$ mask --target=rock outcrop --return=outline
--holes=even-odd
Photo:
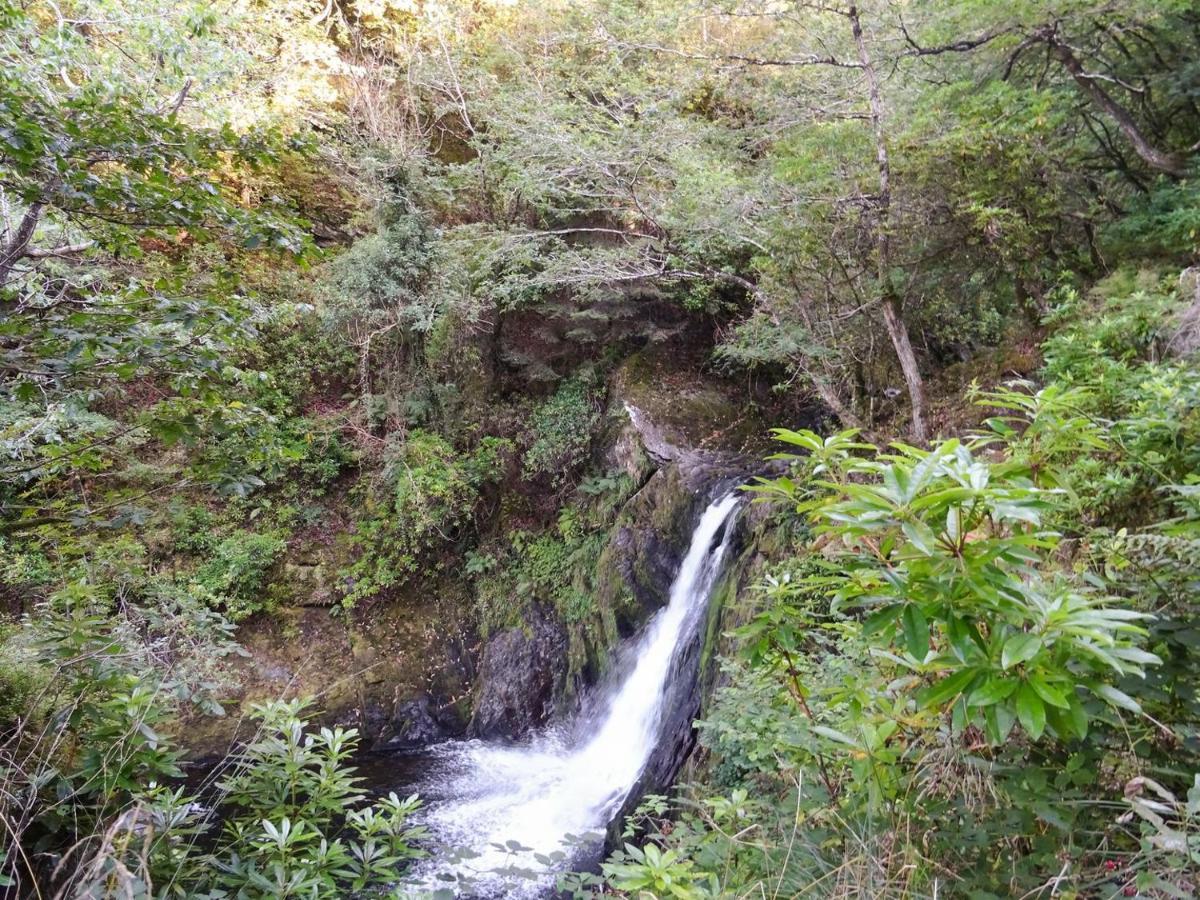
[[[494,636],[485,647],[479,671],[479,686],[468,732],[474,737],[518,739],[550,718],[565,681],[567,666],[567,637],[565,628],[550,611],[536,604],[531,610],[524,627],[509,629]]]
[[[434,697],[426,692],[396,701],[388,721],[380,729],[379,736],[375,743],[375,749],[400,750],[411,750],[427,746],[462,734],[464,729],[455,707],[438,703]]]

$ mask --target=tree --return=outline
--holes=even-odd
[[[843,86],[843,93],[836,98],[840,106],[853,105],[858,91],[865,101],[867,112],[858,116],[869,121],[877,180],[877,192],[863,200],[865,225],[874,246],[875,290],[886,331],[894,349],[910,397],[913,437],[920,442],[927,439],[923,380],[903,313],[903,303],[895,282],[896,257],[893,251],[893,176],[887,126],[887,115],[880,72],[868,43],[859,6],[853,3],[846,6],[797,3],[791,9],[809,19],[833,16],[844,19],[852,39],[849,59],[836,52],[828,52],[829,44],[820,36],[816,45],[801,52],[792,51],[784,59],[765,56],[743,57],[762,67],[829,67],[839,71],[857,71],[861,83]],[[820,394],[845,421],[855,422],[844,405],[835,400],[827,385],[818,381]],[[801,300],[803,315],[807,318],[811,304]],[[852,113],[838,113],[839,117],[856,115]]]
[[[1117,127],[1138,157],[1154,173],[1182,179],[1200,145],[1189,119],[1200,113],[1185,83],[1194,78],[1185,63],[1195,46],[1189,46],[1188,34],[1193,36],[1197,20],[1194,5],[1186,0],[1138,0],[1118,4],[1101,0],[1083,3],[1068,2],[995,4],[955,4],[944,10],[936,30],[940,44],[919,41],[907,29],[904,36],[915,53],[929,55],[975,49],[980,41],[946,40],[947,33],[983,26],[985,38],[1005,50],[1003,77],[1011,78],[1032,49],[1043,47],[1093,106]],[[1044,66],[1037,62],[1035,70],[1044,78]]]
[[[431,105],[453,111],[442,118],[473,151],[466,160],[445,167],[460,195],[469,190],[493,224],[492,261],[484,267],[502,275],[491,280],[493,338],[499,332],[507,308],[566,291],[583,298],[651,289],[669,291],[686,304],[714,312],[742,306],[764,311],[768,327],[740,331],[724,355],[733,362],[785,364],[799,370],[829,408],[846,423],[857,423],[860,415],[844,396],[845,370],[858,348],[841,346],[847,323],[880,313],[912,398],[914,429],[925,433],[922,380],[894,272],[891,178],[881,84],[840,83],[828,91],[817,77],[794,78],[799,70],[830,66],[840,74],[862,75],[864,63],[827,53],[750,54],[764,30],[738,24],[754,17],[710,14],[721,25],[700,36],[673,4],[610,4],[576,10],[556,21],[535,16],[510,18],[500,45],[482,43],[450,53],[443,41],[422,65],[441,71],[417,79],[432,89]],[[778,245],[789,215],[810,216],[811,196],[829,185],[796,187],[776,171],[797,119],[840,124],[873,122],[877,139],[852,177],[836,179],[856,194],[848,203],[821,204],[819,229],[833,241],[802,238],[803,251]],[[791,42],[821,47],[835,36],[825,11],[816,11],[815,24]],[[839,50],[868,53],[854,45],[848,10],[840,11]],[[867,187],[868,159],[884,191]],[[873,251],[865,255],[856,233],[867,229]],[[816,95],[839,110],[823,116]],[[824,309],[834,297],[840,310],[830,316]],[[731,52],[709,52],[714,41]],[[843,110],[860,104],[873,113]],[[876,273],[869,286],[867,265]]]
[[[39,26],[18,6],[5,2],[0,15],[7,27],[0,80],[0,243],[0,380],[5,461],[0,472],[0,498],[7,532],[58,520],[95,517],[99,511],[52,504],[33,489],[41,481],[110,466],[112,451],[154,437],[173,443],[207,427],[218,431],[252,426],[256,416],[247,404],[228,405],[244,375],[228,360],[232,348],[252,334],[253,306],[227,272],[215,267],[198,279],[154,265],[154,255],[200,242],[228,242],[235,252],[266,246],[294,253],[303,245],[298,230],[270,210],[242,205],[222,179],[235,174],[244,178],[273,160],[278,141],[271,136],[189,125],[178,114],[188,94],[188,83],[166,104],[133,82],[73,81],[66,68],[48,78],[24,53],[42,39]],[[162,381],[172,396],[152,409],[107,413],[125,385],[141,380]],[[148,266],[133,262],[149,254]]]
[[[1088,72],[1071,46],[1061,37],[1056,24],[1046,26],[1035,32],[1035,38],[1046,45],[1092,102],[1115,121],[1123,135],[1127,138],[1139,157],[1153,169],[1176,178],[1183,178],[1189,170],[1189,155],[1200,148],[1194,145],[1186,152],[1165,152],[1155,147],[1135,119],[1132,113],[1113,98],[1104,88],[1101,83],[1105,76]]]
[[[878,220],[875,226],[877,263],[884,320],[902,370],[911,402],[913,437],[923,443],[928,437],[925,416],[924,386],[907,328],[903,320],[900,300],[892,283],[893,254],[891,248],[891,165],[884,119],[885,111],[878,73],[866,43],[858,7],[852,3],[844,12],[849,22],[858,59],[866,81],[871,123],[879,175]]]

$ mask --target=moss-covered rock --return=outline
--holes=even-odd
[[[473,670],[474,640],[465,616],[470,603],[452,577],[438,582],[415,586],[410,592],[345,614],[340,607],[284,606],[271,615],[258,616],[244,623],[237,634],[248,655],[232,663],[227,681],[235,687],[222,699],[228,713],[221,718],[195,716],[177,724],[180,737],[196,758],[222,754],[236,738],[246,737],[241,728],[250,704],[268,699],[314,696],[323,721],[361,728],[369,743],[385,742],[403,729],[413,698],[426,697],[431,716],[442,726],[443,736],[464,733],[463,700],[469,696]]]
[[[705,372],[700,362],[681,366],[678,349],[667,345],[653,345],[627,359],[617,370],[612,380],[613,405],[625,410],[647,450],[659,460],[673,460],[698,451],[716,451],[725,454],[759,453],[764,449],[769,428],[756,407],[729,382]]]
[[[598,562],[593,587],[599,626],[584,642],[589,670],[602,671],[607,651],[621,638],[637,630],[652,613],[668,601],[671,584],[687,547],[703,495],[686,485],[679,467],[670,465],[656,471],[620,512]],[[572,670],[579,670],[577,661]]]
[[[479,686],[470,725],[470,734],[482,738],[520,738],[549,719],[554,711],[557,697],[561,695],[566,674],[567,638],[563,624],[544,607],[536,605],[530,609],[525,627],[508,629],[494,636],[484,649],[479,676]]]

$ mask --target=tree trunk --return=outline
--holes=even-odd
[[[44,202],[36,201],[29,206],[9,242],[0,251],[0,288],[4,287],[13,269],[19,261],[27,255],[31,243],[44,206]]]
[[[1136,153],[1153,169],[1176,178],[1185,177],[1188,169],[1187,159],[1181,155],[1164,152],[1153,146],[1141,129],[1131,113],[1115,100],[1085,71],[1084,67],[1069,45],[1060,40],[1052,29],[1045,29],[1041,35],[1049,47],[1087,96],[1116,123],[1133,147]]]
[[[891,218],[890,162],[884,129],[884,109],[878,76],[866,44],[856,4],[851,5],[847,12],[860,64],[866,77],[879,178],[878,219],[876,227],[876,252],[884,321],[899,362],[908,391],[912,409],[912,433],[916,441],[925,442],[928,438],[925,416],[924,386],[908,331],[901,314],[901,304],[891,281],[892,258],[890,238]]]
[[[844,400],[827,378],[807,370],[808,377],[822,401],[846,428],[864,429],[864,424],[862,420]]]
[[[493,302],[493,318],[489,344],[491,371],[491,383],[489,387],[489,393],[494,396],[499,395],[501,391],[503,368],[503,325],[504,313],[498,300]]]
[[[1168,354],[1177,358],[1183,358],[1200,351],[1200,267],[1193,267],[1183,271],[1179,278],[1180,292],[1185,295],[1192,294],[1192,302],[1179,318],[1177,327],[1166,348]]]
[[[889,290],[885,289],[885,295],[882,307],[886,326],[902,370],[912,407],[912,432],[915,440],[922,443],[928,441],[928,434],[925,416],[924,384],[906,326],[902,320],[898,298]]]
[[[1041,322],[1047,311],[1046,305],[1039,292],[1030,288],[1029,283],[1024,277],[1018,274],[1014,279],[1014,293],[1016,301],[1030,327],[1035,329],[1040,326]]]

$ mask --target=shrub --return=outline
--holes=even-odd
[[[520,624],[522,613],[529,602],[539,600],[552,604],[563,620],[569,623],[582,622],[595,612],[592,581],[599,558],[608,538],[606,513],[611,513],[602,498],[592,501],[591,514],[599,513],[601,517],[590,516],[575,506],[564,506],[553,528],[537,536],[524,531],[510,532],[507,546],[496,555],[473,555],[474,567],[468,565],[468,573],[476,576],[476,606],[483,633]]]
[[[329,279],[336,305],[381,310],[396,308],[403,309],[410,325],[431,324],[425,322],[426,313],[420,303],[419,289],[429,273],[432,233],[426,221],[419,215],[398,204],[391,207],[377,231],[358,240],[330,264]]]
[[[852,452],[875,448],[854,442],[852,431],[823,439],[813,433],[777,430],[778,438],[808,450],[815,496],[805,496],[799,505],[826,539],[829,571],[810,578],[827,592],[834,611],[857,608],[864,616],[863,633],[885,647],[892,662],[914,675],[918,707],[952,711],[955,732],[975,726],[995,745],[1005,741],[1017,721],[1034,741],[1049,727],[1059,738],[1084,737],[1089,716],[1083,701],[1088,693],[1112,705],[1138,711],[1137,703],[1108,683],[1114,675],[1140,674],[1158,659],[1135,646],[1146,632],[1138,623],[1148,615],[1114,606],[1111,598],[1054,564],[1061,537],[1041,525],[1054,497],[1034,483],[1029,467],[1019,462],[990,463],[957,440],[941,442],[928,451],[896,444],[896,452],[860,460]],[[759,489],[794,499],[800,489],[792,478],[762,484]],[[775,627],[753,633],[788,655]]]
[[[756,484],[762,498],[783,501],[807,521],[811,551],[774,567],[758,586],[759,610],[737,633],[744,659],[726,665],[726,681],[700,725],[700,741],[710,752],[708,791],[680,798],[669,826],[661,814],[638,820],[658,854],[621,852],[605,871],[608,885],[643,883],[669,875],[698,896],[759,890],[784,895],[924,895],[949,875],[965,893],[1016,895],[1034,891],[1069,860],[1072,872],[1086,872],[1091,847],[1078,847],[1069,836],[1102,832],[1126,853],[1138,846],[1135,826],[1114,834],[1103,794],[1121,790],[1139,770],[1122,750],[1139,737],[1145,671],[1159,668],[1160,658],[1142,648],[1150,618],[1123,605],[1047,523],[1071,497],[1050,483],[1047,466],[1108,449],[1104,429],[1089,428],[1070,411],[1079,395],[1047,388],[1041,396],[990,396],[1013,413],[976,441],[944,441],[927,450],[896,444],[883,452],[847,432],[823,438],[811,432],[776,432],[805,455],[787,455],[793,474]],[[576,896],[596,896],[591,885],[580,883]],[[1008,863],[994,867],[998,846]]]
[[[46,672],[36,665],[33,650],[28,645],[27,636],[16,626],[0,623],[0,735],[7,734],[20,718],[31,713],[39,693],[47,684]]]
[[[217,536],[214,531],[217,519],[205,505],[182,503],[173,505],[169,511],[169,516],[172,539],[175,549],[184,553],[197,554],[207,553],[213,549],[217,542]]]
[[[1127,215],[1114,222],[1107,230],[1107,237],[1125,253],[1144,254],[1151,256],[1162,254],[1187,256],[1195,253],[1200,226],[1200,191],[1194,178],[1178,182],[1164,180],[1153,185],[1150,190],[1133,194]]]
[[[408,823],[419,804],[415,795],[402,800],[393,793],[370,802],[348,764],[358,745],[357,731],[339,728],[311,731],[304,717],[305,701],[278,701],[256,706],[251,716],[260,724],[257,737],[228,762],[213,805],[168,784],[182,775],[174,762],[178,755],[154,729],[164,710],[149,685],[135,677],[124,689],[116,689],[99,703],[81,707],[72,724],[87,725],[85,750],[72,779],[74,817],[62,816],[51,831],[60,839],[80,838],[62,858],[78,863],[41,876],[70,896],[308,897],[326,900],[381,891],[393,885],[409,861],[424,854],[416,846],[425,831]]]
[[[361,556],[343,573],[350,586],[344,600],[347,606],[397,584],[417,573],[434,549],[449,543],[472,518],[482,486],[500,476],[508,442],[497,438],[484,438],[472,453],[460,453],[445,439],[431,432],[415,431],[392,449],[376,493],[367,497],[367,514],[358,521],[353,541]]]
[[[278,536],[238,530],[216,545],[211,559],[202,565],[196,574],[197,582],[217,597],[231,620],[237,622],[265,608],[264,597],[269,571],[286,547],[286,542]]]
[[[294,416],[312,397],[338,397],[356,377],[356,360],[354,350],[321,312],[300,304],[284,304],[267,319],[249,354],[250,361],[264,376],[254,387],[260,405],[281,417]]]
[[[224,618],[183,596],[166,597],[169,582],[158,582],[164,593],[125,593],[118,610],[110,610],[106,588],[83,580],[65,586],[46,603],[20,643],[6,643],[4,657],[15,651],[26,675],[43,678],[48,690],[5,697],[21,705],[22,727],[0,744],[0,778],[3,782],[11,846],[38,850],[30,855],[6,854],[0,876],[33,895],[33,881],[53,885],[61,878],[62,896],[87,896],[70,891],[71,884],[92,874],[91,857],[109,843],[105,835],[134,833],[129,811],[140,807],[145,790],[181,776],[178,753],[161,734],[164,723],[185,704],[197,704],[202,711],[221,712],[210,698],[215,664],[235,650]]]
[[[1073,389],[1066,404],[1060,402],[1053,415],[1070,415],[1091,430],[1102,432],[1108,448],[1085,447],[1059,454],[1055,462],[1063,483],[1076,497],[1072,512],[1084,525],[1141,524],[1160,514],[1169,485],[1180,483],[1200,469],[1200,371],[1189,361],[1164,358],[1163,352],[1175,327],[1175,317],[1184,303],[1169,284],[1175,280],[1121,271],[1101,285],[1091,300],[1067,290],[1058,311],[1057,330],[1045,344],[1047,390]],[[1014,446],[1021,452],[1024,441],[1014,440]]]
[[[595,396],[582,379],[572,379],[563,383],[553,396],[538,406],[533,413],[530,428],[532,442],[524,454],[523,471],[527,479],[546,475],[556,487],[565,484],[585,461],[591,444],[592,432],[599,418],[599,411]]]
[[[358,347],[360,372],[380,371],[385,382],[389,375],[398,375],[396,363],[402,360],[420,366],[424,356],[423,347],[426,337],[436,328],[446,311],[444,299],[436,290],[429,290],[436,236],[426,217],[415,209],[402,185],[393,185],[393,194],[379,211],[377,230],[359,239],[330,263],[326,285],[330,324],[349,332],[352,343]],[[373,365],[376,356],[382,364]]]
[[[297,476],[315,493],[319,493],[337,479],[345,468],[353,462],[353,453],[338,432],[328,422],[301,419],[295,421],[296,446],[301,455],[294,465]]]
[[[220,783],[226,817],[222,834],[212,852],[194,850],[181,867],[168,842],[158,838],[154,849],[167,877],[187,887],[191,896],[199,889],[237,895],[302,896],[336,898],[384,888],[394,883],[409,861],[424,854],[414,845],[425,833],[407,822],[420,805],[415,795],[402,800],[392,793],[371,803],[348,765],[358,746],[358,731],[339,728],[311,731],[305,718],[306,701],[275,701],[254,707],[253,718],[260,723],[259,735],[232,759],[231,773]],[[181,797],[159,792],[154,813],[178,814]],[[207,818],[188,811],[188,817],[173,825],[176,833]]]

